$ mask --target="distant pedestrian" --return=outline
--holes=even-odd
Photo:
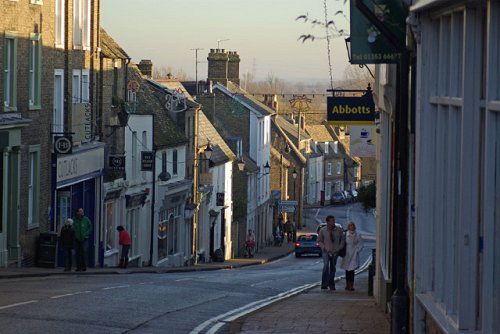
[[[292,223],[288,217],[285,226],[285,228],[287,240],[288,243],[292,241],[293,228]]]
[[[347,230],[345,239],[346,245],[346,254],[343,258],[341,264],[341,268],[345,269],[346,285],[345,289],[349,291],[354,291],[354,284],[355,270],[360,266],[359,253],[363,247],[363,241],[361,235],[356,232],[356,227],[354,223],[350,222],[347,226]]]
[[[330,288],[330,290],[335,290],[335,276],[338,253],[343,247],[345,242],[343,230],[335,225],[335,217],[331,215],[326,217],[327,226],[319,230],[318,235],[318,242],[322,251],[323,265],[321,289],[325,289]]]
[[[249,228],[245,243],[246,254],[249,258],[253,258],[256,244],[254,235],[252,230],[250,229]]]
[[[87,260],[88,240],[92,232],[92,224],[89,218],[86,215],[85,217],[83,208],[78,208],[73,219],[74,222],[73,225],[75,231],[75,235],[76,243],[75,241],[76,250],[75,248],[76,262],[77,267],[76,271],[86,271],[87,265]]]
[[[122,268],[127,268],[129,260],[129,252],[131,245],[131,239],[129,233],[125,230],[123,226],[121,226],[121,225],[117,227],[117,231],[119,231],[119,243],[122,247],[119,267]]]
[[[75,245],[75,232],[73,228],[73,219],[68,218],[61,229],[60,234],[59,244],[64,254],[64,259],[65,267],[64,271],[71,271],[72,265],[73,250]]]

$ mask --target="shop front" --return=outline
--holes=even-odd
[[[73,218],[76,210],[82,207],[85,215],[90,218],[93,226],[93,232],[89,238],[88,251],[88,267],[94,267],[99,258],[99,249],[101,248],[97,243],[99,232],[101,229],[102,175],[104,167],[104,143],[94,143],[83,145],[77,149],[73,149],[73,154],[60,155],[55,158],[54,178],[55,184],[53,191],[53,199],[52,222],[51,231],[58,233],[67,218]],[[62,265],[62,258],[59,253],[58,265]]]

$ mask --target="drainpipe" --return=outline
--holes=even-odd
[[[152,185],[151,211],[151,223],[150,244],[150,253],[149,266],[153,265],[154,242],[155,224],[155,209],[156,187],[156,147],[154,139],[154,133],[155,115],[153,112],[152,119],[152,136],[153,140],[152,149],[154,158],[152,176],[153,176]]]

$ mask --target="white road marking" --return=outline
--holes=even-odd
[[[101,289],[104,290],[116,289],[130,287],[130,285],[120,285],[122,286],[119,286],[107,287]]]
[[[5,309],[11,308],[14,307],[38,302],[38,300],[29,300],[31,301],[22,302],[8,305],[2,306],[1,305],[0,310]]]
[[[211,326],[205,333],[215,334],[222,326],[250,313],[276,302],[306,291],[320,285],[320,281],[315,283],[306,284],[264,299],[250,303],[238,308],[212,318],[204,322],[191,331],[190,334],[198,334],[206,328]],[[357,274],[367,269],[372,260],[370,255],[355,273]],[[334,278],[338,281],[344,278],[344,275]]]
[[[53,296],[49,297],[52,299],[56,299],[64,297],[72,296],[80,294],[87,294],[93,292],[91,291],[82,291],[73,293],[69,294],[66,294]]]
[[[193,278],[185,278],[181,279],[175,280],[175,282],[178,282],[190,280]]]
[[[309,284],[298,287],[281,293],[277,295],[253,302],[238,308],[212,318],[204,322],[191,331],[190,334],[198,334],[210,325],[211,327],[208,333],[213,333],[223,325],[228,322],[230,322],[244,315],[252,312],[270,304],[277,301],[294,295],[318,285],[319,281],[315,283]]]
[[[151,282],[142,282],[138,284],[140,285],[153,284],[152,280]]]

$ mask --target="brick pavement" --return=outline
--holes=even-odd
[[[242,333],[246,334],[263,333],[284,333],[333,334],[342,333],[381,334],[390,333],[390,322],[388,317],[383,311],[367,293],[368,283],[368,275],[366,271],[356,276],[355,285],[356,290],[351,292],[343,289],[345,280],[337,282],[337,291],[321,290],[318,286],[308,291],[281,301],[235,321],[230,326],[229,333]]]

